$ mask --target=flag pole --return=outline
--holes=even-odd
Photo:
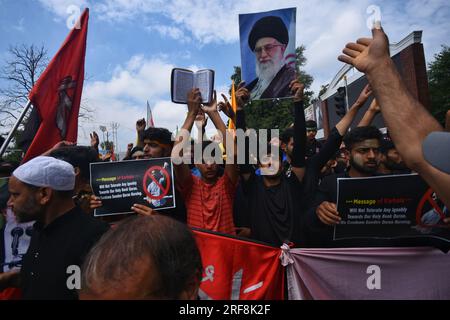
[[[10,132],[6,139],[1,147],[0,152],[0,158],[2,157],[5,152],[7,147],[12,139],[13,135],[21,123],[27,112],[30,108],[31,106],[31,102],[32,101],[28,100],[26,105],[24,109],[19,117],[16,122],[14,126]]]

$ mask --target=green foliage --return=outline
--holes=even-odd
[[[234,72],[232,76],[231,75],[231,80],[234,81],[235,85],[235,89],[239,85],[242,80],[241,75],[241,67],[239,66],[234,66]],[[231,95],[231,86],[230,84],[229,94]]]
[[[443,126],[445,122],[445,116],[448,110],[450,110],[450,47],[443,45],[441,52],[435,55],[435,60],[429,64],[428,76],[429,82],[429,89],[431,101],[431,113]]]
[[[306,49],[304,45],[300,45],[302,46],[296,48],[296,63],[295,65],[298,78],[305,86],[304,97],[304,103],[305,107],[309,106],[314,93],[313,91],[309,90],[314,80],[313,77],[304,71],[303,68],[306,64],[307,60],[304,54]]]
[[[293,114],[292,110],[293,106],[293,102],[291,98],[286,99],[266,100],[261,100],[253,101],[245,106],[246,122],[248,128],[259,129],[278,129],[282,130],[290,126],[293,122]]]
[[[22,160],[22,152],[19,150],[14,150],[14,151],[7,153],[9,154],[4,155],[3,160],[9,162],[13,162],[20,163]]]
[[[13,162],[21,162],[22,160],[22,150],[19,149],[17,142],[23,133],[23,129],[18,129],[14,132],[12,140],[9,144],[9,147],[5,150],[7,150],[3,156],[2,159],[6,161]]]
[[[106,150],[109,151],[113,150],[114,146],[113,142],[111,141],[104,141],[103,143],[102,141],[100,145],[102,150]]]

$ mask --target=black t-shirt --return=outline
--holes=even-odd
[[[313,139],[312,141],[308,139],[306,143],[306,157],[309,158],[319,153],[323,145],[322,142],[318,141],[319,140]]]
[[[67,286],[67,279],[71,274],[67,274],[67,268],[72,265],[81,267],[85,257],[91,248],[97,241],[109,228],[107,224],[93,218],[82,211],[79,207],[76,207],[59,217],[43,228],[39,223],[35,223],[33,232],[28,250],[23,259],[23,265],[21,270],[22,292],[23,299],[44,300],[44,299],[61,300],[78,299],[77,289],[69,290]]]
[[[244,227],[249,228],[251,227],[249,213],[249,207],[248,200],[243,190],[242,183],[239,183],[236,190],[234,202],[233,207],[233,217],[234,223],[236,227]]]
[[[302,182],[303,186],[304,198],[308,208],[312,201],[320,180],[320,173],[322,168],[327,162],[335,153],[339,148],[342,142],[342,137],[335,126],[330,132],[329,136],[320,151],[320,152],[311,157],[312,158],[307,159],[305,169],[305,174]],[[287,162],[283,162],[283,171],[287,176],[291,175],[291,165]]]
[[[251,226],[252,238],[275,246],[280,246],[286,242],[292,242],[297,245],[302,242],[301,225],[301,216],[304,211],[302,195],[302,185],[298,180],[295,174],[292,174],[288,177],[282,173],[281,178],[281,182],[278,186],[268,187],[264,185],[263,178],[252,173],[248,181],[243,182],[243,189],[249,203],[249,208],[251,220]]]

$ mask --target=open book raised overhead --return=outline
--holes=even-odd
[[[187,99],[188,93],[194,88],[199,88],[202,98],[202,103],[208,104],[212,101],[212,97],[214,88],[214,71],[210,69],[206,69],[195,72],[186,69],[178,68],[173,68],[171,76],[171,98],[174,103],[187,104]]]

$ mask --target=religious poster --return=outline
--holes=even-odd
[[[239,15],[242,79],[246,83],[246,87],[250,92],[250,100],[281,98],[292,96],[289,86],[292,81],[296,79],[295,65],[296,57],[295,53],[296,45],[296,8],[290,8],[266,12]]]
[[[140,204],[148,206],[155,210],[162,210],[176,207],[172,164],[170,158],[152,159],[116,162],[92,163],[90,168],[91,172],[91,184],[94,194],[100,198],[102,202],[102,207],[95,209],[94,216],[101,216],[133,213],[131,207],[135,204]]]

